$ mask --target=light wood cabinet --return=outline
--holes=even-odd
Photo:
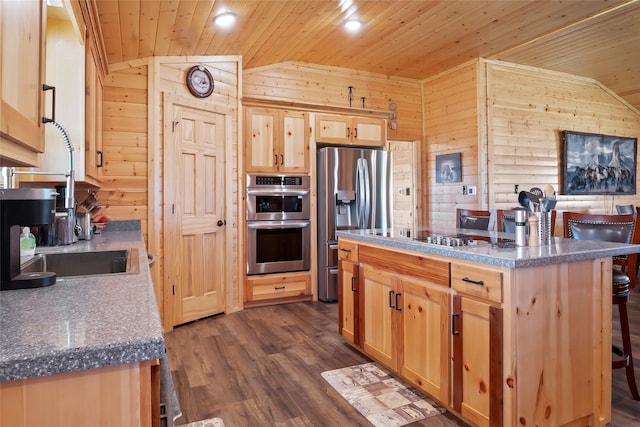
[[[46,1],[24,1],[0,0],[0,14],[2,18],[0,29],[1,58],[0,63],[1,86],[0,91],[1,102],[0,113],[0,142],[2,146],[0,156],[11,163],[37,166],[37,152],[44,151],[44,126],[43,121],[45,96],[42,88],[45,81],[45,41],[46,19]]]
[[[357,263],[346,260],[339,260],[338,293],[338,300],[342,302],[339,305],[339,333],[352,344],[360,344],[358,328],[359,324],[358,322],[359,306],[358,301],[359,295],[358,288],[358,268]]]
[[[300,273],[268,274],[252,276],[247,276],[246,282],[245,303],[245,307],[265,305],[285,302],[302,301],[310,300],[312,298],[311,287],[311,277],[309,272],[302,272]]]
[[[377,245],[341,237],[338,245],[357,253],[358,297],[353,302],[347,297],[338,302],[355,308],[341,308],[342,333],[350,342],[350,328],[345,328],[344,310],[360,310],[353,322],[362,339],[353,341],[361,350],[422,390],[471,424],[479,426],[544,425],[604,425],[611,420],[611,302],[611,257],[516,268],[501,267]],[[339,273],[343,280],[343,292],[347,290],[346,282],[353,274],[353,260],[341,260]]]
[[[452,405],[455,410],[478,426],[489,426],[491,420],[502,420],[502,353],[503,349],[502,334],[503,329],[501,301],[502,295],[502,272],[466,263],[453,263],[451,267],[452,287],[458,294],[453,297],[452,325],[453,345],[453,398]]]
[[[0,425],[16,427],[44,427],[90,426],[105,427],[109,426],[146,427],[156,425],[152,419],[153,408],[154,402],[158,402],[158,390],[152,388],[152,361],[144,361],[125,365],[119,365],[58,374],[0,383]]]
[[[246,172],[308,173],[310,157],[310,136],[309,113],[305,112],[281,110],[273,108],[248,107],[246,111]]]
[[[368,118],[364,117],[317,114],[315,120],[316,141],[322,143],[342,144],[363,146],[380,147],[384,146],[386,142],[386,121],[383,119]]]
[[[103,83],[102,76],[97,67],[97,55],[93,47],[93,43],[87,38],[85,45],[86,49],[85,76],[85,174],[88,178],[92,178],[99,182],[102,181],[103,171],[102,131],[103,95]]]
[[[357,299],[355,303],[356,321],[361,318],[362,324],[357,323],[355,329],[361,338],[358,343],[364,352],[403,377],[444,404],[449,403],[450,385],[449,351],[450,347],[449,329],[450,309],[449,268],[447,262],[360,245],[357,250],[359,264],[357,286]],[[344,270],[349,262],[342,261],[340,277],[346,279],[350,274]],[[352,243],[339,240],[339,246],[347,247]],[[340,302],[349,306],[350,302],[347,298]],[[349,339],[344,327],[341,334]],[[343,292],[347,292],[347,285],[343,283]]]
[[[55,121],[64,127],[73,148],[73,166],[76,182],[99,186],[102,178],[102,134],[102,77],[96,65],[97,61],[92,42],[86,33],[81,17],[74,26],[75,16],[71,14],[70,20],[50,19],[47,26],[46,58],[47,56],[46,77],[47,82],[56,88],[56,100]],[[57,127],[50,125],[44,128],[45,152],[38,157],[40,169],[57,175],[22,175],[21,181],[65,182],[63,175],[69,171],[69,156],[67,144]]]

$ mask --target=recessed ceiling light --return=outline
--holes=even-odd
[[[345,22],[345,28],[348,30],[353,32],[359,30],[362,24],[361,20],[355,19],[350,19]]]
[[[218,25],[222,27],[228,27],[232,25],[236,18],[236,13],[226,11],[214,17],[214,22]]]

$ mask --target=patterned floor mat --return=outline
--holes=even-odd
[[[224,422],[219,418],[213,418],[211,419],[210,419],[199,421],[194,422],[180,426],[178,427],[225,427]]]
[[[444,413],[445,409],[438,406],[431,400],[413,388],[396,379],[374,363],[369,363],[325,372],[320,375],[356,409],[376,427],[399,427],[413,422]]]

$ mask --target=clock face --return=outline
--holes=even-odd
[[[191,68],[188,72],[186,82],[189,90],[194,96],[203,98],[209,96],[213,92],[214,82],[210,72],[203,66],[199,65]]]

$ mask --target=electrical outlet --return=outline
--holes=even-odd
[[[477,191],[475,186],[468,186],[468,195],[476,195]]]
[[[468,186],[464,185],[462,187],[462,193],[463,195],[467,195],[468,194],[467,187]]]

